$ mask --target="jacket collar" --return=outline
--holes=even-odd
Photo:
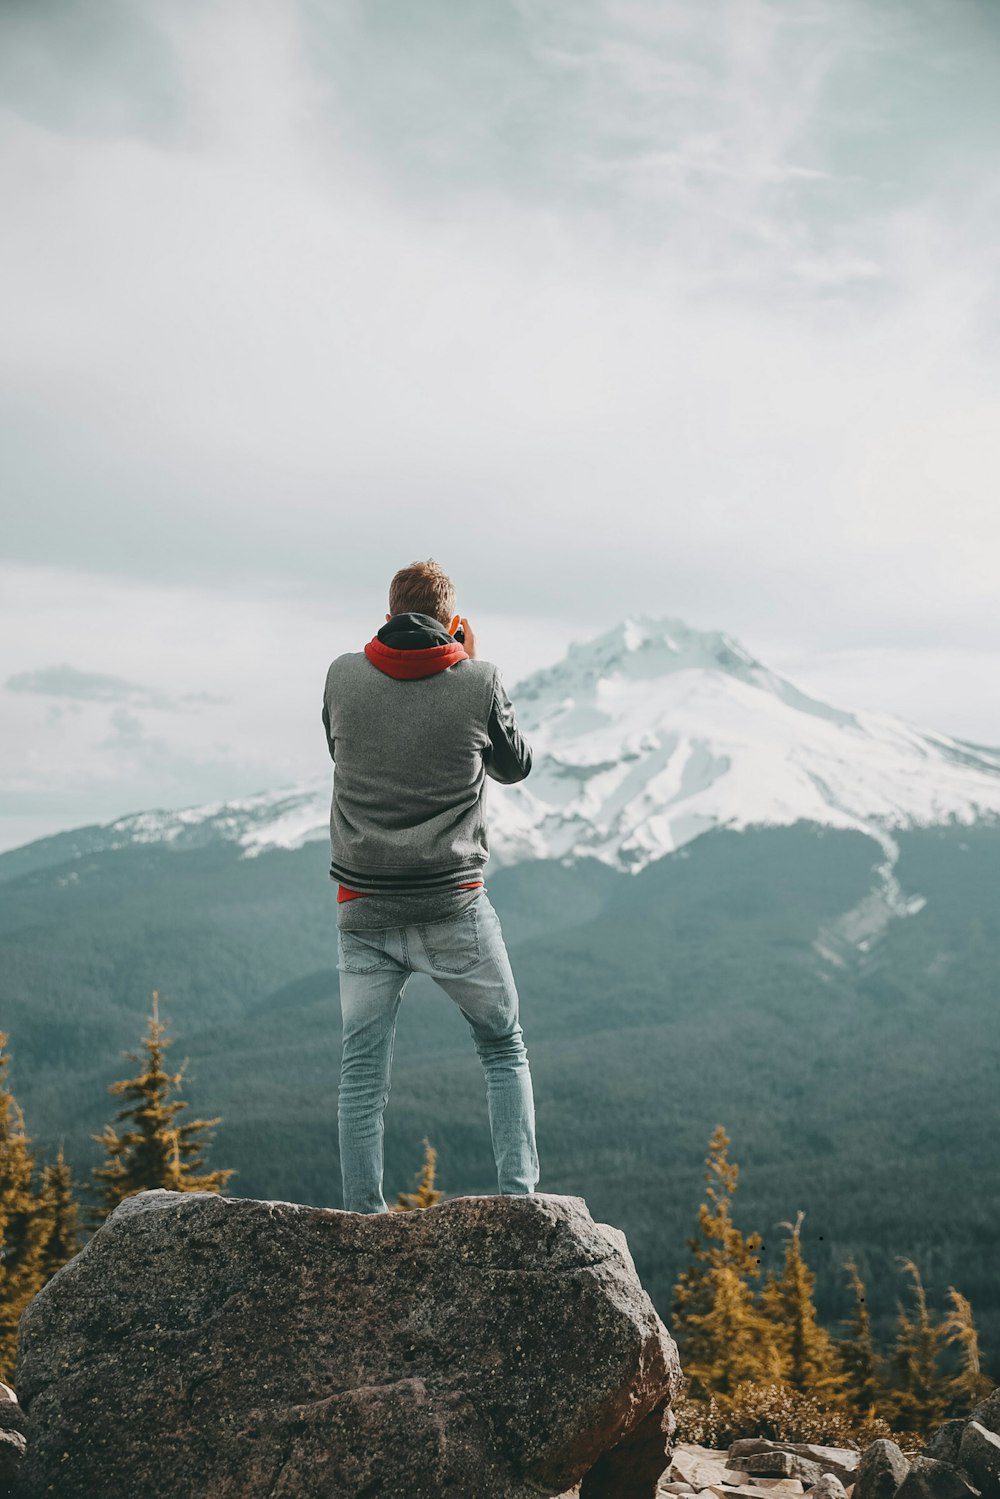
[[[371,663],[386,674],[397,679],[414,680],[433,675],[468,657],[464,647],[453,639],[439,621],[425,614],[411,612],[394,615],[364,648],[364,654]]]

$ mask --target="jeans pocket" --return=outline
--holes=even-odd
[[[382,933],[376,930],[362,934],[348,929],[337,931],[338,967],[343,971],[353,973],[366,973],[393,967],[393,961],[382,946]]]
[[[477,902],[459,916],[432,923],[418,924],[418,931],[432,966],[444,974],[459,974],[467,971],[479,964],[481,953],[476,906]]]

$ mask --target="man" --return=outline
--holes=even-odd
[[[338,881],[338,962],[343,1020],[343,1044],[338,1123],[345,1210],[361,1212],[389,1211],[383,1195],[383,1126],[398,1009],[411,973],[428,973],[455,1002],[468,1022],[485,1072],[490,1126],[500,1194],[531,1194],[539,1177],[530,1071],[518,1016],[518,997],[497,914],[487,896],[483,875],[489,852],[484,807],[487,776],[507,785],[527,777],[532,760],[495,666],[478,658],[470,621],[454,613],[455,587],[437,563],[430,559],[400,570],[391,580],[386,623],[362,651],[339,656],[328,669],[322,716],[335,768],[331,814],[331,878]]]

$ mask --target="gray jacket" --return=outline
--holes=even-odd
[[[489,854],[485,804],[487,777],[508,784],[525,779],[531,769],[531,752],[522,738],[495,664],[466,657],[435,621],[414,614],[395,616],[364,652],[345,653],[331,663],[326,678],[323,713],[329,751],[335,764],[331,813],[331,878],[362,894],[427,892],[481,879]],[[409,679],[389,673],[412,668],[417,659],[392,646],[404,640],[427,659],[430,674]]]

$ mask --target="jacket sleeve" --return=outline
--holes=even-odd
[[[531,770],[532,753],[519,731],[513,707],[497,673],[494,682],[494,694],[488,721],[489,744],[484,755],[487,774],[501,784],[513,784],[524,780]]]
[[[331,759],[335,760],[334,742],[331,737],[331,730],[329,712],[327,704],[324,698],[322,713],[322,719],[324,726],[327,746]]]

